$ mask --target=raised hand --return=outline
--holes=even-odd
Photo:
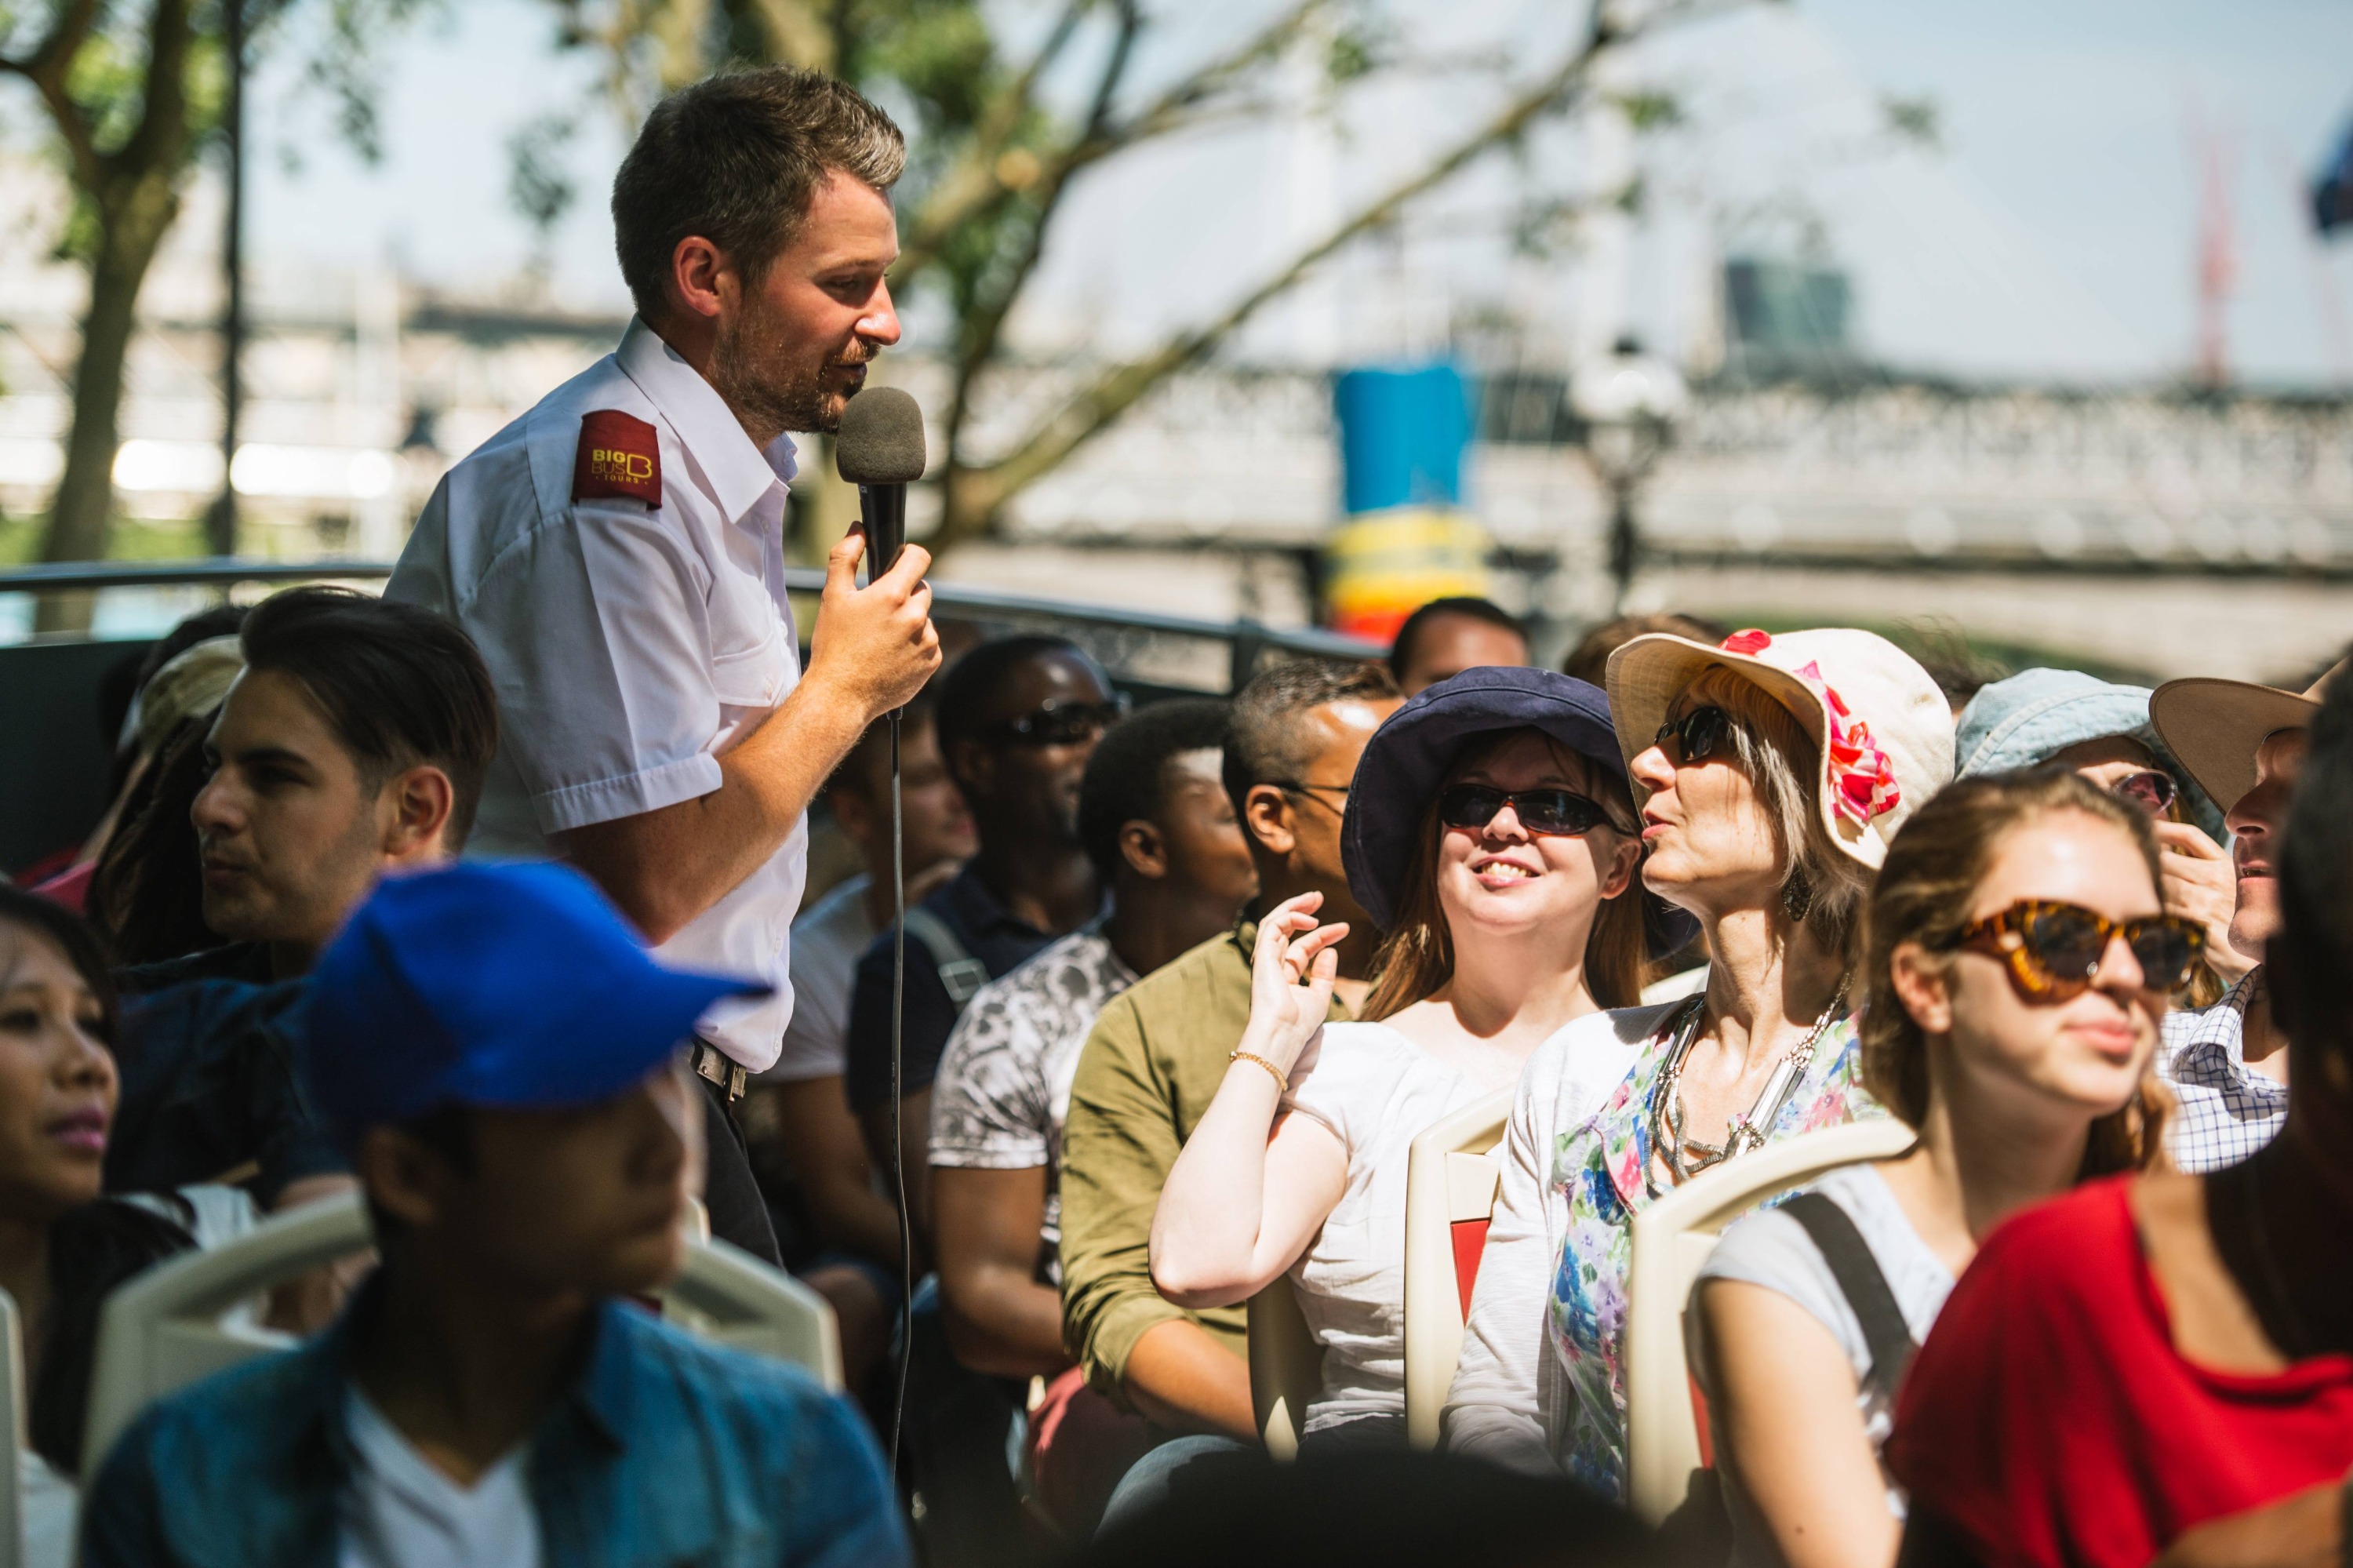
[[[1251,1013],[1240,1049],[1268,1061],[1286,1075],[1325,1021],[1336,974],[1336,944],[1348,934],[1347,923],[1319,924],[1314,916],[1324,896],[1313,890],[1280,904],[1261,920],[1253,959]]]

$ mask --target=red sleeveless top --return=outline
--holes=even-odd
[[[2269,1376],[2222,1372],[2189,1362],[2174,1347],[2169,1314],[2145,1256],[2127,1201],[2130,1177],[2098,1181],[2010,1219],[1991,1234],[1953,1292],[1906,1376],[1885,1458],[1913,1501],[1954,1527],[1987,1563],[2143,1567],[2179,1534],[2196,1524],[2270,1503],[2353,1470],[2353,1356],[2323,1355]]]

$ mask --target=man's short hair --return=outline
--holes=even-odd
[[[1016,667],[1054,656],[1071,656],[1092,667],[1095,662],[1079,645],[1063,637],[1027,632],[983,642],[964,655],[940,678],[936,724],[940,747],[954,770],[954,747],[961,740],[978,736],[993,721],[1010,715],[998,713],[998,690]]]
[[[616,175],[611,203],[619,266],[641,316],[658,321],[668,309],[667,285],[677,244],[690,237],[702,237],[726,254],[749,285],[756,284],[796,236],[816,190],[829,172],[839,171],[879,191],[888,192],[904,171],[903,134],[886,113],[849,87],[818,72],[773,67],[725,72],[674,92],[655,107]]]
[[[1520,620],[1486,599],[1470,596],[1456,596],[1432,599],[1412,611],[1399,627],[1388,657],[1388,667],[1393,677],[1402,681],[1411,659],[1414,643],[1431,620],[1448,615],[1472,619],[1508,631],[1526,641],[1526,630]]]
[[[254,608],[242,624],[240,638],[248,670],[281,672],[300,682],[323,712],[371,789],[407,768],[431,764],[451,780],[453,802],[444,838],[452,849],[462,844],[472,825],[487,768],[497,748],[499,730],[495,693],[486,664],[470,637],[451,620],[430,609],[332,586],[308,586],[280,592]]]
[[[1277,664],[1259,673],[1233,698],[1222,743],[1222,779],[1238,814],[1244,813],[1248,790],[1260,783],[1338,782],[1335,780],[1304,780],[1301,777],[1310,759],[1304,750],[1300,717],[1313,709],[1341,701],[1384,701],[1399,696],[1398,684],[1384,662],[1371,660],[1353,664],[1310,659]]]
[[[1149,705],[1105,734],[1090,757],[1082,783],[1079,810],[1079,842],[1100,874],[1107,883],[1124,862],[1118,843],[1124,824],[1139,820],[1159,822],[1166,803],[1166,766],[1180,754],[1221,747],[1229,704],[1219,699],[1195,698],[1166,701]]]

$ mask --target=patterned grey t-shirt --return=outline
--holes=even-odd
[[[951,1033],[934,1084],[929,1161],[933,1166],[1008,1170],[1047,1167],[1048,1191],[1042,1227],[1041,1278],[1059,1286],[1060,1176],[1063,1127],[1078,1056],[1102,1008],[1137,979],[1092,925],[1061,939],[976,992]]]

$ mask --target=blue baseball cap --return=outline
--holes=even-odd
[[[1426,810],[1443,779],[1467,747],[1482,736],[1525,728],[1534,728],[1623,783],[1628,776],[1606,693],[1588,683],[1539,668],[1482,665],[1435,683],[1409,699],[1383,723],[1367,743],[1355,775],[1343,822],[1343,862],[1352,896],[1384,931],[1392,926]],[[1647,947],[1654,957],[1676,951],[1696,935],[1697,925],[1687,914],[1665,904],[1639,885],[1630,892],[1643,900]]]
[[[446,1104],[512,1109],[567,1107],[609,1099],[640,1082],[691,1034],[698,1020],[718,1000],[766,993],[759,981],[670,969],[655,962],[627,919],[583,874],[559,863],[466,863],[383,879],[326,949],[311,976],[312,994],[296,1040],[298,1070],[311,1099],[347,1146],[372,1126],[406,1120]]]
[[[2158,767],[2175,778],[2188,819],[2218,840],[2225,833],[2220,810],[2158,735],[2151,719],[2151,692],[2146,688],[2108,683],[2079,671],[2037,666],[1982,687],[1957,717],[1956,739],[1956,777],[1969,777],[2033,767],[2080,743],[2113,736],[2130,739],[2147,750]]]

